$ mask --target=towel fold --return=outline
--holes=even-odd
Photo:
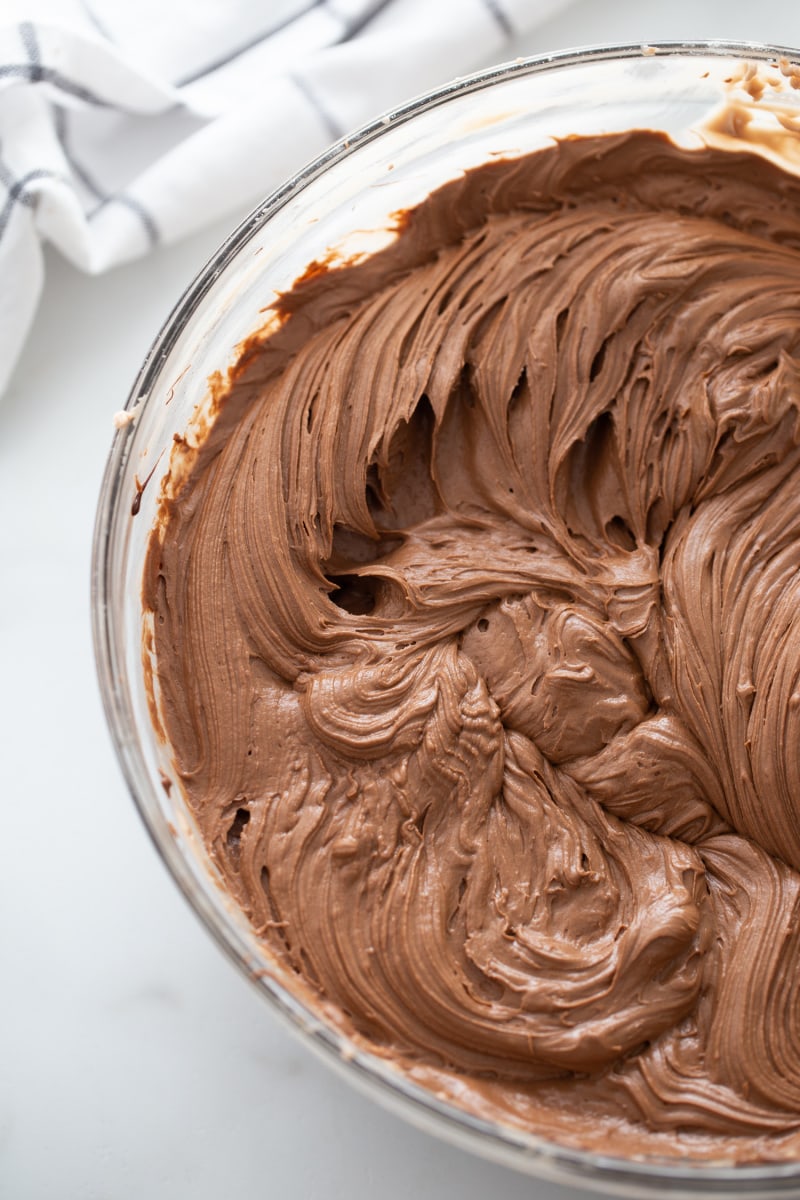
[[[29,329],[44,282],[42,243],[49,240],[78,267],[95,274],[192,232],[228,213],[243,214],[327,145],[373,116],[449,79],[504,57],[504,47],[564,6],[569,0],[143,0],[132,5],[113,0],[23,0],[15,5],[12,23],[0,18],[0,376],[2,391]]]

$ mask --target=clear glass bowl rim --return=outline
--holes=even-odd
[[[626,1195],[699,1195],[762,1196],[776,1194],[800,1196],[800,1162],[709,1166],[696,1162],[636,1160],[565,1147],[541,1137],[475,1117],[388,1069],[380,1057],[352,1049],[335,1029],[327,1027],[276,980],[253,971],[253,963],[234,941],[229,928],[198,890],[186,869],[180,849],[165,826],[156,821],[148,799],[155,787],[125,710],[117,666],[122,652],[112,619],[114,582],[109,566],[115,512],[122,502],[121,485],[131,428],[119,429],[114,438],[101,485],[93,537],[91,571],[91,620],[96,664],[105,714],[127,786],[153,843],[183,895],[219,946],[304,1042],[374,1098],[413,1123],[494,1161],[562,1183]],[[240,223],[191,282],[167,318],[149,350],[127,398],[126,411],[147,401],[170,351],[207,291],[250,238],[321,173],[389,130],[451,100],[513,78],[584,64],[651,56],[713,57],[771,63],[784,58],[795,64],[800,58],[798,49],[747,41],[677,40],[596,45],[531,56],[492,66],[449,82],[371,120],[323,151],[273,192]]]

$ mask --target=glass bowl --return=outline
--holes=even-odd
[[[149,352],[128,399],[129,422],[115,436],[102,486],[94,536],[92,605],[95,648],[106,713],[126,780],[153,841],[185,896],[221,947],[311,1047],[403,1117],[485,1156],[547,1179],[623,1195],[754,1196],[800,1193],[800,1163],[748,1165],[616,1158],[559,1146],[531,1133],[477,1118],[410,1081],[381,1058],[353,1045],[303,999],[296,982],[269,957],[240,910],[222,888],[174,776],[168,748],[156,734],[157,715],[151,712],[150,654],[140,601],[143,564],[174,437],[200,426],[210,397],[208,378],[235,362],[239,344],[261,327],[276,293],[287,290],[311,262],[371,251],[388,241],[392,214],[419,203],[433,188],[498,154],[513,156],[541,147],[555,136],[600,134],[639,127],[680,135],[703,119],[728,96],[745,63],[796,62],[798,52],[759,45],[709,42],[601,47],[537,57],[492,68],[444,86],[370,123],[326,151],[273,194],[236,229],[180,299]],[[781,103],[800,103],[798,92],[786,91]]]

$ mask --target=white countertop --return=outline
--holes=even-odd
[[[213,944],[163,868],[127,793],[103,719],[90,638],[89,565],[94,510],[116,410],[121,407],[149,343],[183,288],[235,223],[235,219],[101,278],[87,278],[48,253],[46,292],[31,339],[0,407],[0,661],[4,666],[0,710],[0,981],[0,1195],[6,1200],[151,1200],[284,1197],[474,1200],[488,1196],[573,1200],[585,1194],[541,1183],[472,1157],[408,1126],[363,1097],[295,1041]],[[636,0],[581,0],[514,50],[516,54],[602,41],[708,37],[800,44],[800,8],[797,4]]]

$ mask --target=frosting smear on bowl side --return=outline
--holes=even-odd
[[[218,398],[216,419],[180,482],[165,496],[150,548],[142,596],[153,617],[160,716],[189,805],[225,883],[269,948],[344,1031],[461,1107],[571,1144],[625,1154],[756,1160],[800,1157],[800,179],[747,151],[680,148],[658,133],[566,139],[535,154],[474,169],[402,216],[394,243],[356,265],[310,271],[280,302],[281,328],[249,341]]]

